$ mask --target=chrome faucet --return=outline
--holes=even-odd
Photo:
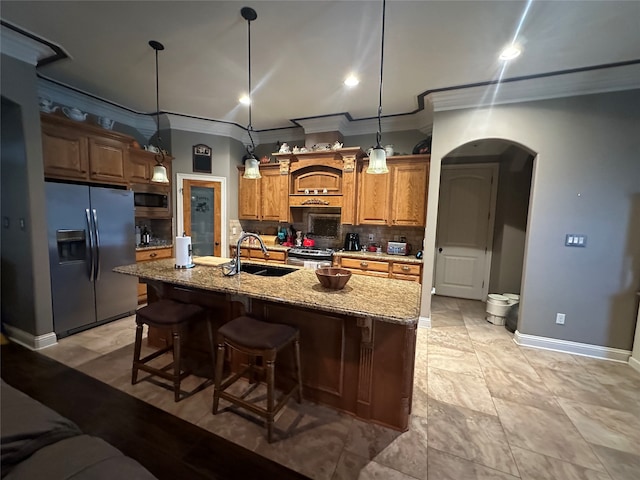
[[[250,237],[254,237],[259,241],[260,245],[262,251],[265,256],[269,256],[268,251],[261,237],[254,233],[247,232],[243,232],[240,236],[237,241],[236,249],[235,258],[229,262],[223,265],[223,272],[225,276],[232,276],[238,274],[241,270],[241,265],[240,261],[241,255],[240,245],[246,238]]]

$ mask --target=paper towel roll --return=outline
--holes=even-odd
[[[191,236],[179,236],[175,238],[175,246],[176,268],[182,268],[194,265],[192,262],[191,249]]]

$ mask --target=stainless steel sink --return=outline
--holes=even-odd
[[[255,275],[271,277],[278,277],[283,276],[296,271],[296,269],[283,266],[261,265],[241,263],[241,271]]]

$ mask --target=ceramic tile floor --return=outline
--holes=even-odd
[[[525,479],[552,480],[637,480],[640,476],[640,375],[625,364],[516,346],[506,328],[485,322],[484,303],[436,296],[432,304],[432,329],[420,328],[418,332],[411,429],[403,434],[360,421],[306,401],[299,405],[291,400],[276,421],[276,443],[267,444],[263,427],[250,416],[227,410],[216,416],[211,415],[212,386],[175,404],[172,393],[146,381],[133,386],[129,383],[135,325],[132,316],[61,340],[58,344],[41,352],[177,416],[318,480],[372,479],[407,480]],[[264,392],[257,388],[251,395],[264,398]],[[185,388],[196,386],[195,378]]]

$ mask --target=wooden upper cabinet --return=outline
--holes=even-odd
[[[127,176],[130,182],[134,184],[145,184],[150,183],[154,164],[150,160],[149,151],[138,149],[132,149],[129,153],[129,162],[127,166]]]
[[[424,226],[426,219],[426,209],[429,168],[428,160],[415,159],[410,161],[400,161],[391,165],[390,171],[392,187],[391,192],[391,203],[390,224],[397,226]]]
[[[389,170],[389,174],[366,174],[368,163],[364,162],[358,172],[359,180],[359,192],[357,206],[358,224],[398,226],[424,226],[426,219],[426,208],[429,166],[429,155],[417,155],[387,158],[387,162]]]
[[[130,184],[152,184],[151,179],[153,175],[153,168],[157,163],[156,154],[143,149],[131,148],[129,151],[129,160],[126,165],[125,175]],[[172,174],[171,171],[171,163],[174,157],[166,156],[163,163],[167,171],[167,176],[171,185]]]
[[[69,180],[77,180],[100,183],[122,185],[128,185],[125,172],[128,159],[129,144],[133,141],[131,137],[104,129],[98,126],[73,121],[59,116],[41,113],[44,171],[45,177]]]
[[[288,176],[280,174],[279,165],[260,165],[261,179],[243,179],[244,167],[239,167],[239,187],[238,214],[240,219],[246,219],[272,221],[288,221],[288,190],[287,186]]]
[[[128,154],[128,145],[119,140],[90,136],[88,140],[89,144],[89,151],[90,179],[94,181],[108,183],[123,184],[127,183],[125,172]]]
[[[284,221],[288,221],[288,191],[286,190],[288,177],[281,175],[279,169],[267,169],[263,168],[261,172],[260,186],[261,220]]]
[[[239,172],[238,207],[238,215],[239,219],[245,219],[260,220],[260,193],[261,179],[247,179],[243,178],[244,168],[240,168]]]
[[[89,163],[88,148],[88,138],[78,132],[52,124],[46,123],[42,123],[42,133],[44,168],[44,173],[46,177],[83,180],[88,178]]]
[[[387,174],[367,174],[366,169],[369,162],[365,162],[360,166],[359,173],[360,178],[359,185],[359,193],[357,203],[357,215],[359,224],[380,225],[387,225],[389,218],[389,210],[391,175]]]

